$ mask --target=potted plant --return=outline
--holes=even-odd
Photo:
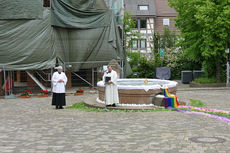
[[[39,92],[38,97],[48,97],[48,90],[40,90],[40,94]]]
[[[78,96],[79,95],[83,95],[84,94],[84,90],[80,88],[78,89],[77,89],[75,94],[73,94]]]
[[[30,98],[32,94],[31,91],[29,91],[25,90],[21,95],[20,97],[23,98]]]

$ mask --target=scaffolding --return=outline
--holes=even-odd
[[[124,0],[104,0],[108,9],[113,10],[113,12],[116,17],[117,24],[122,28],[123,26],[124,10]]]
[[[15,70],[7,70],[6,71],[5,66],[0,66],[0,96],[4,96],[4,98],[15,98],[25,91],[25,90],[30,91],[33,93],[38,93],[41,91],[39,90],[44,90],[48,89],[50,91],[52,88],[51,78],[54,71],[55,71],[55,67],[49,69],[43,70],[23,70],[25,71],[19,70],[21,71]],[[94,88],[97,86],[97,82],[101,80],[104,73],[103,65],[107,65],[111,62],[109,61],[89,61],[87,62],[64,62],[63,65],[63,69],[68,77],[67,88],[80,87],[89,87]],[[122,60],[116,60],[120,67],[121,67],[120,72],[120,78],[124,78],[124,61]],[[86,69],[82,69],[76,70],[72,69],[72,67],[84,65],[85,64],[90,64],[95,65],[90,68]]]
[[[104,66],[95,67],[97,66],[90,68],[92,69],[85,69],[84,71],[92,72],[91,73],[90,82],[88,76],[82,76],[72,69],[72,67],[77,66],[75,65],[92,64],[98,65],[96,64],[104,65],[108,65],[110,61],[90,61],[86,62],[64,62],[63,68],[64,66],[64,71],[70,71],[74,79],[74,76],[78,78],[84,82],[91,87],[95,88],[97,81],[98,81],[102,79],[102,75],[104,74],[103,67]],[[119,64],[121,67],[121,72],[119,77],[122,78],[124,77],[124,61],[122,60],[116,60]],[[88,79],[88,80],[86,79],[87,77]]]
[[[15,69],[16,70],[10,70],[6,69],[6,65],[0,65],[0,96],[3,95],[6,97],[12,95],[16,93],[15,89],[15,85],[21,85],[24,87],[16,90],[18,90],[18,92],[23,91],[23,90],[28,88],[28,80],[29,78],[30,82],[33,82],[34,86],[28,89],[38,90],[38,92],[41,88],[43,90],[52,88],[51,78],[54,70],[54,67],[46,70],[21,70],[19,71]],[[76,71],[72,70],[69,66],[72,65],[93,64],[97,63],[97,65],[106,65],[111,61],[91,61],[87,62],[64,62],[63,65],[65,71],[70,71],[73,78],[75,78],[70,81],[76,82],[80,80],[86,84],[82,83],[83,85],[87,84],[87,85],[94,88],[98,80],[96,79],[102,77],[97,74],[102,74],[103,70],[102,66],[97,66],[99,67],[92,66],[92,68]],[[123,0],[104,0],[107,6],[110,10],[112,10],[118,24],[117,26],[119,27],[121,31],[120,36],[122,39],[122,44],[123,42],[123,30],[122,32],[123,26],[124,8],[124,4]],[[121,67],[121,73],[120,77],[123,78],[124,76],[124,63],[123,59],[121,60],[117,60]],[[44,6],[45,7],[50,7],[51,0],[43,0]],[[21,78],[23,78],[19,84],[17,76],[21,74]],[[73,83],[74,86],[79,84]],[[83,75],[79,74],[81,71]],[[90,75],[90,80],[89,78]]]

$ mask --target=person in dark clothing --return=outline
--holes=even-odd
[[[62,109],[64,108],[62,107],[66,105],[65,94],[65,86],[67,82],[67,78],[64,72],[62,72],[62,66],[58,66],[58,71],[53,73],[52,79],[52,83],[53,87],[52,90],[53,94],[52,101],[52,105],[55,105],[56,107],[56,109]]]

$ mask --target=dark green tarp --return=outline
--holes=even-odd
[[[100,9],[105,7],[103,6],[99,9],[91,7],[97,3],[97,8],[101,1],[87,0],[76,1],[74,0],[56,0],[52,2],[52,9],[44,9],[43,15],[42,19],[28,20],[0,20],[0,68],[4,66],[5,69],[14,70],[27,70],[53,68],[57,58],[61,63],[68,62],[77,62],[110,61],[111,59],[124,60],[125,56],[122,48],[121,41],[114,17],[110,10]],[[53,15],[50,14],[59,9],[65,12],[59,12],[62,16],[63,19],[69,18],[69,10],[74,11],[78,10],[78,14],[75,11],[73,16],[77,18],[77,22],[69,22],[72,20],[67,20],[67,23],[71,23],[72,28],[65,28],[59,25],[51,26],[50,20],[55,21],[59,20]],[[97,67],[108,63],[96,62],[92,64],[72,64],[71,70],[74,70]],[[63,2],[68,2],[68,5],[62,5]],[[64,24],[65,21],[59,22]]]
[[[78,28],[82,29],[95,28],[107,26],[109,26],[110,20],[112,15],[110,10],[106,10],[98,9],[95,6],[95,1],[91,0],[52,0],[51,6],[52,8],[52,13],[51,24],[55,26],[66,28]]]
[[[44,16],[42,20],[0,20],[0,68],[4,66],[5,69],[14,70],[42,69],[53,67],[55,63],[56,56],[53,47],[54,42],[52,38],[53,33],[53,29],[50,25],[50,15],[49,10],[44,10]]]
[[[40,18],[40,20],[43,16],[43,8],[42,1],[40,0],[0,0],[0,19],[36,19]]]

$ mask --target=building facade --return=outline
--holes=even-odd
[[[173,20],[178,14],[173,8],[169,7],[168,2],[168,0],[155,0],[156,11],[155,24],[155,32],[158,33],[162,34],[165,26],[168,26],[171,31],[174,31],[179,32],[179,30],[175,28],[175,21]]]
[[[138,31],[141,38],[140,40],[133,40],[132,45],[132,51],[137,51],[141,53],[143,55],[149,56],[151,53],[153,47],[151,41],[152,43],[152,36],[155,32],[154,27],[154,19],[156,16],[156,11],[155,7],[154,0],[124,0],[125,10],[126,11],[133,15],[133,18],[136,22],[136,27],[135,31]]]
[[[177,12],[173,9],[169,7],[168,2],[168,0],[124,0],[124,5],[125,11],[129,12],[133,17],[133,18],[136,22],[136,29],[133,31],[137,31],[139,32],[141,36],[141,40],[134,40],[132,43],[132,51],[135,52],[140,52],[142,56],[143,55],[149,56],[151,54],[153,47],[153,38],[152,40],[153,35],[157,33],[162,34],[165,26],[170,27],[168,28],[172,31],[180,32],[175,28],[175,21],[172,19],[177,16]]]

